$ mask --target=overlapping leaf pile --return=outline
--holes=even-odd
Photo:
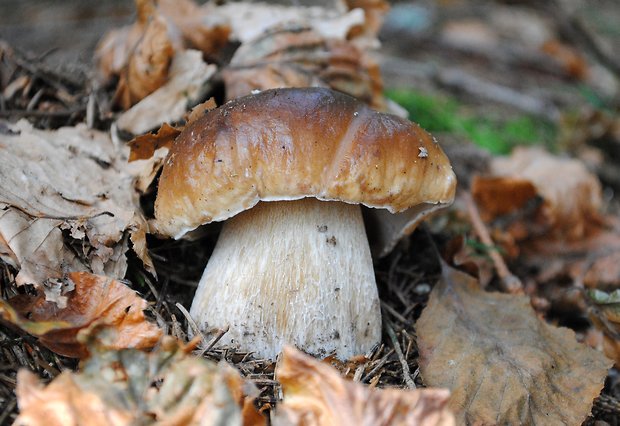
[[[15,282],[37,284],[37,296],[19,295],[0,303],[0,319],[38,338],[40,343],[59,354],[84,358],[80,373],[63,372],[45,387],[25,370],[18,377],[19,416],[16,425],[124,424],[265,424],[266,418],[253,407],[260,391],[224,361],[218,364],[188,354],[192,348],[172,341],[144,315],[149,304],[119,280],[126,274],[128,241],[149,270],[155,273],[146,248],[146,229],[138,205],[139,193],[146,193],[180,127],[214,106],[213,101],[201,104],[188,116],[186,111],[215,93],[214,87],[223,83],[223,100],[274,87],[326,86],[348,93],[378,109],[395,111],[383,95],[379,68],[368,49],[378,47],[376,35],[388,5],[380,0],[334,1],[323,7],[293,7],[257,3],[197,4],[190,0],[136,0],[137,20],[133,25],[108,33],[95,53],[101,81],[115,87],[114,104],[120,111],[114,126],[137,135],[159,127],[160,131],[133,139],[131,155],[113,130],[111,135],[81,126],[50,131],[37,130],[25,122],[0,128],[0,259],[18,272]],[[444,265],[442,278],[416,326],[422,382],[437,389],[416,390],[376,389],[342,379],[335,369],[287,348],[269,385],[281,386],[282,402],[268,395],[269,404],[278,403],[272,418],[274,425],[324,425],[391,424],[451,425],[457,423],[489,424],[578,423],[588,415],[610,365],[602,355],[576,342],[574,332],[552,326],[539,319],[525,297],[484,292],[476,281]],[[474,177],[471,191],[484,219],[509,260],[520,258],[526,266],[540,270],[536,280],[542,284],[562,274],[593,288],[620,284],[620,227],[601,213],[603,199],[600,184],[580,163],[522,149],[509,158],[491,160],[490,175]],[[592,320],[605,332],[607,354],[619,360],[617,295],[594,291],[590,299]],[[379,369],[398,349],[396,337],[392,349],[372,369]],[[398,361],[405,372],[411,367],[402,352]],[[445,35],[463,34],[462,29],[446,26]],[[396,311],[407,328],[413,324]],[[15,82],[15,94],[27,83]],[[156,347],[150,354],[135,349]],[[417,351],[412,343],[406,354]]]
[[[84,362],[79,373],[65,372],[44,388],[34,375],[24,370],[19,373],[17,391],[21,413],[14,424],[25,426],[46,425],[125,425],[134,424],[157,425],[233,425],[256,426],[266,424],[266,418],[257,411],[253,403],[258,394],[257,388],[249,381],[242,378],[236,370],[224,361],[217,363],[189,355],[190,347],[179,346],[172,338],[166,338],[159,349],[149,353],[129,349],[117,351],[94,350],[93,356]],[[373,390],[341,378],[336,370],[289,347],[285,352],[276,373],[282,380],[284,400],[277,408],[273,423],[282,426],[305,425],[334,425],[351,426],[364,422],[380,425],[407,425],[454,426],[454,418],[446,408],[448,392],[444,390]]]

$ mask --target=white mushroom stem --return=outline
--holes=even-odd
[[[221,344],[233,346],[243,351],[252,351],[259,357],[274,359],[286,343],[292,344],[311,354],[324,355],[334,352],[341,359],[365,353],[380,341],[381,331],[380,307],[370,251],[359,206],[307,198],[296,201],[264,202],[230,219],[225,223],[214,251],[200,281],[191,309],[191,315],[200,327],[209,332],[229,326],[229,331],[222,337]]]

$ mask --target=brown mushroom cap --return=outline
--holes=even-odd
[[[347,95],[324,88],[305,88],[301,89],[274,89],[237,99],[209,112],[186,127],[173,144],[161,175],[155,209],[154,232],[161,235],[179,237],[202,224],[224,220],[252,207],[260,201],[282,201],[313,197],[322,200],[333,200],[385,209],[395,214],[413,208],[417,211],[436,208],[438,204],[450,204],[454,197],[456,179],[448,159],[434,139],[417,125],[399,117],[374,111],[364,104]]]

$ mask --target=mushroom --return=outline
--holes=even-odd
[[[273,360],[286,342],[312,354],[321,355],[332,353],[342,359],[368,351],[381,340],[380,307],[370,251],[359,204],[396,213],[414,211],[416,217],[452,203],[456,180],[448,159],[434,139],[417,125],[399,117],[376,112],[350,96],[323,88],[269,90],[237,99],[209,112],[187,126],[175,141],[164,164],[155,205],[155,218],[152,222],[153,232],[177,238],[201,225],[216,221],[226,221],[200,281],[190,311],[192,317],[206,333],[230,326],[221,343]]]

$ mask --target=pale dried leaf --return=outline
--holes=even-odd
[[[389,389],[377,390],[342,378],[335,369],[291,347],[286,347],[276,370],[276,377],[281,382],[284,400],[277,408],[274,422],[275,426],[304,425],[326,426],[391,425],[450,426],[455,424],[453,415],[446,408],[449,393],[444,389],[425,389],[409,390]]]
[[[126,154],[118,151],[107,134],[88,129],[83,125],[50,131],[36,130],[24,120],[10,126],[12,134],[0,134],[0,144],[5,148],[0,151],[0,225],[0,234],[19,263],[20,271],[16,278],[18,284],[29,283],[40,284],[48,278],[61,278],[66,271],[89,270],[98,274],[119,278],[125,274],[128,227],[139,228],[134,219],[134,212],[139,209],[137,193],[133,189],[134,177],[127,171]],[[71,239],[79,242],[80,253],[70,247]],[[3,260],[10,260],[8,256],[3,256]],[[63,230],[69,235],[63,237]]]
[[[600,353],[578,343],[572,330],[550,326],[536,316],[528,297],[485,292],[473,278],[444,265],[442,278],[433,290],[430,300],[416,326],[420,353],[420,369],[425,383],[432,386],[449,388],[452,392],[449,405],[455,412],[458,424],[581,424],[589,413],[594,399],[602,389],[610,362]]]
[[[148,251],[146,236],[146,231],[148,228],[148,224],[143,216],[136,214],[136,223],[140,223],[138,227],[132,231],[130,238],[133,250],[141,261],[148,272],[155,277],[157,277],[155,267]],[[150,177],[138,176],[136,184],[136,188],[144,192],[152,180],[154,179],[156,172],[160,167],[153,165],[153,173]],[[162,165],[166,154],[160,158],[160,162]],[[138,186],[142,184],[147,186],[143,190]],[[164,151],[167,153],[167,150],[163,149],[157,152]],[[146,182],[148,179],[148,185]]]
[[[383,86],[378,66],[367,54],[349,41],[330,38],[324,36],[314,30],[296,25],[290,25],[276,30],[267,31],[253,41],[242,44],[235,53],[229,66],[224,70],[223,75],[226,87],[226,96],[229,100],[249,94],[253,90],[263,90],[286,87],[329,87],[348,94],[380,110],[385,110],[386,104],[382,94]]]
[[[194,50],[177,52],[171,64],[169,78],[167,83],[139,102],[119,117],[117,124],[120,129],[136,134],[140,134],[157,127],[166,122],[172,122],[181,119],[187,110],[190,103],[198,98],[202,87],[216,71],[216,65],[208,65],[203,61],[201,52]]]
[[[352,27],[365,24],[364,10],[356,9],[347,12],[337,9],[330,10],[316,6],[309,7],[295,6],[285,6],[276,4],[236,2],[228,3],[213,9],[213,14],[227,18],[232,28],[231,38],[244,43],[254,40],[268,30],[291,24],[311,28],[324,37],[344,40]]]
[[[156,325],[146,320],[143,311],[147,306],[147,302],[141,298],[131,289],[119,281],[85,272],[74,272],[58,282],[61,288],[69,287],[69,291],[62,292],[66,300],[63,307],[59,308],[58,304],[47,300],[41,291],[38,296],[19,295],[6,302],[0,300],[0,317],[39,338],[41,344],[62,355],[82,358],[89,352],[83,342],[95,329],[108,328],[113,330],[113,335],[106,346],[113,348],[151,348],[161,339],[163,332]]]
[[[85,424],[91,425],[164,425],[168,426],[201,425],[265,425],[265,419],[257,414],[243,411],[257,393],[249,383],[245,383],[237,371],[224,362],[216,363],[187,355],[185,350],[168,338],[159,350],[149,353],[134,350],[108,351],[97,352],[84,363],[80,373],[64,372],[45,387],[39,384],[31,373],[20,371],[18,375],[17,395],[20,414],[14,424],[22,426],[69,426]]]

